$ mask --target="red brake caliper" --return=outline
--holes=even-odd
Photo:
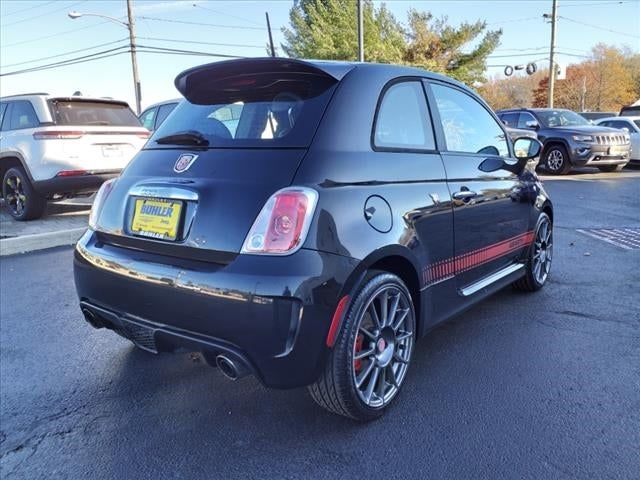
[[[362,334],[358,334],[356,338],[355,347],[355,352],[356,354],[362,351],[363,344],[364,340],[364,335]],[[356,359],[354,362],[354,368],[356,373],[360,371],[362,367],[362,359]]]

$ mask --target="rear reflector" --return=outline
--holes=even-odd
[[[334,313],[326,340],[327,347],[331,348],[334,346],[344,312],[348,304],[350,297],[347,295],[342,298],[339,302]]]
[[[146,139],[150,137],[150,132],[148,131],[140,131],[135,134],[140,138]]]
[[[33,133],[33,137],[37,140],[58,139],[79,139],[84,135],[85,131],[51,130],[44,131],[37,131]]]
[[[65,170],[58,172],[55,177],[68,177],[86,175],[88,172],[85,170]]]

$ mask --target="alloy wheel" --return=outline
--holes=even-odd
[[[552,149],[549,153],[547,157],[547,166],[550,170],[554,171],[559,171],[562,167],[564,160],[564,156],[561,151],[557,149]]]
[[[27,197],[24,191],[24,187],[20,177],[16,175],[11,175],[6,178],[6,186],[5,201],[7,206],[15,216],[19,216],[23,214],[27,200]]]
[[[544,219],[537,230],[534,244],[533,261],[533,274],[537,283],[541,285],[546,281],[550,270],[553,254],[553,246],[552,229],[549,220]]]
[[[415,320],[410,298],[396,286],[386,284],[376,291],[371,297],[362,312],[359,320],[356,338],[353,349],[353,360],[352,371],[355,388],[359,397],[363,403],[372,408],[379,408],[388,404],[397,393],[406,375],[414,343]]]

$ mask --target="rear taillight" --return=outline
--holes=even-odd
[[[44,130],[42,131],[37,131],[33,133],[34,139],[39,140],[71,139],[79,139],[86,133],[83,131],[49,130]]]
[[[252,254],[283,255],[290,254],[299,249],[305,239],[317,204],[318,194],[315,190],[303,187],[288,187],[277,192],[271,196],[262,209],[245,240],[241,253]]]
[[[112,190],[116,179],[111,179],[103,183],[98,191],[95,196],[89,218],[89,227],[94,230],[98,229],[97,228],[97,222],[101,211],[105,201],[108,197]]]
[[[151,133],[148,131],[140,131],[135,134],[140,138],[144,139],[148,139],[150,137]]]

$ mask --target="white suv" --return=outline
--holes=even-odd
[[[92,194],[107,179],[117,176],[144,144],[149,134],[125,102],[106,99],[79,97],[54,97],[39,93],[0,98],[0,177],[2,181],[2,195],[9,213],[17,220],[28,220],[40,217],[44,211],[47,200]]]

